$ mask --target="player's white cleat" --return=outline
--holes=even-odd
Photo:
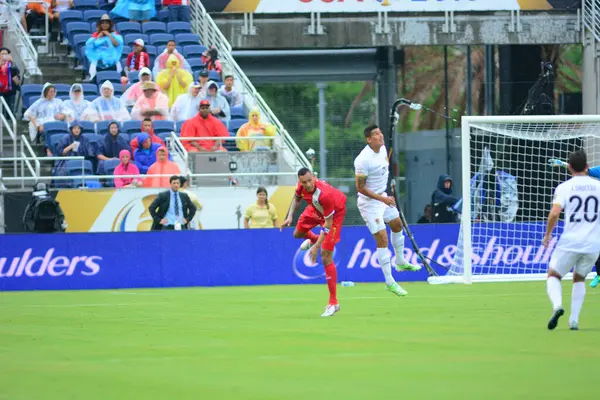
[[[321,316],[324,317],[328,317],[332,316],[341,309],[339,304],[335,304],[335,305],[330,304],[328,305],[327,305],[325,310]]]
[[[301,245],[300,248],[302,251],[306,251],[310,249],[312,246],[312,241],[311,243],[310,239],[306,239]]]

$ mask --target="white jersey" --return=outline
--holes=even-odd
[[[557,244],[556,249],[578,253],[592,253],[600,251],[600,220],[599,216],[600,208],[600,181],[587,176],[575,176],[556,187],[553,204],[558,205],[564,210],[565,220],[563,232]]]
[[[387,154],[386,147],[382,146],[376,154],[368,144],[356,158],[354,162],[356,176],[361,176],[366,177],[366,188],[377,194],[383,194],[386,190],[388,182],[389,170],[389,160]],[[371,200],[368,196],[358,193],[359,198],[367,199]]]

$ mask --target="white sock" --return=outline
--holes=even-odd
[[[95,76],[97,72],[97,65],[94,61],[94,63],[91,63],[90,66],[89,71],[90,79],[93,79]]]
[[[586,291],[585,282],[574,282],[572,292],[571,315],[569,321],[572,322],[578,323],[580,312],[583,304]]]
[[[377,248],[377,258],[381,267],[381,269],[384,275],[386,284],[389,285],[396,283],[392,275],[392,272],[389,252],[387,248]]]
[[[404,255],[404,235],[402,231],[398,232],[391,232],[391,240],[395,251],[396,261],[396,265],[402,265],[406,263]]]
[[[562,292],[561,281],[557,277],[551,276],[547,280],[547,292],[553,307],[553,310],[555,310],[562,307]]]

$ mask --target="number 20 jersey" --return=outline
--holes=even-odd
[[[553,204],[559,205],[564,211],[565,220],[563,232],[555,248],[576,253],[591,253],[600,252],[600,181],[587,176],[575,176],[556,187]]]

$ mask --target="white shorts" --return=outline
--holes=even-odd
[[[378,232],[386,229],[385,224],[399,217],[399,212],[395,206],[389,206],[377,200],[371,199],[364,199],[363,197],[359,197],[357,203],[359,211],[367,226],[372,235]],[[388,197],[385,193],[381,196]]]
[[[595,264],[595,263],[599,256],[600,252],[588,253],[577,253],[570,251],[555,249],[551,257],[549,266],[551,270],[555,271],[562,277],[564,276],[573,269],[575,273],[585,278],[591,271]]]

